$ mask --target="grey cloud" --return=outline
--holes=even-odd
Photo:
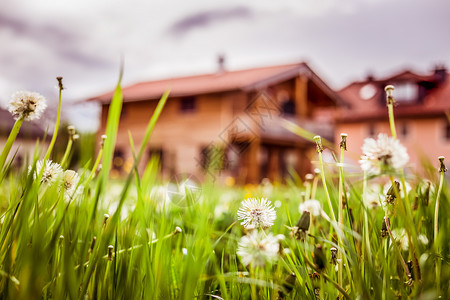
[[[183,35],[196,28],[208,26],[212,24],[227,21],[234,19],[247,19],[253,16],[252,10],[250,8],[243,6],[238,6],[230,8],[221,8],[204,11],[193,14],[183,18],[175,22],[169,29],[169,33],[178,36]]]

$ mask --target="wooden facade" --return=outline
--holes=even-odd
[[[128,131],[132,134],[135,143],[139,145],[143,138],[147,123],[157,105],[157,100],[168,87],[171,91],[169,98],[152,135],[143,165],[154,155],[159,156],[163,178],[168,179],[179,174],[192,174],[200,180],[209,174],[220,179],[229,176],[234,177],[238,183],[259,183],[263,177],[275,181],[283,181],[292,169],[301,174],[309,172],[311,167],[308,155],[314,147],[312,143],[297,136],[284,129],[281,124],[283,119],[288,119],[330,139],[333,138],[332,124],[339,98],[305,63],[294,64],[195,76],[140,83],[124,88],[124,101],[117,139],[114,163],[117,173],[129,172],[132,162]],[[98,135],[104,134],[111,93],[89,99],[102,103],[101,126]]]

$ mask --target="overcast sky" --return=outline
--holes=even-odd
[[[70,0],[49,1],[0,0],[0,102],[7,102],[11,93],[20,88],[40,92],[51,101],[56,101],[56,76],[64,76],[64,105],[111,90],[117,81],[121,55],[125,61],[124,85],[146,80],[216,71],[217,54],[225,54],[226,66],[230,70],[258,66],[305,61],[334,89],[339,89],[353,81],[365,78],[369,72],[376,76],[386,76],[406,68],[421,72],[430,72],[436,64],[450,65],[450,0],[275,0],[238,1],[164,0],[160,1]],[[97,119],[96,110],[82,106],[69,109],[72,122],[82,129],[95,129]]]

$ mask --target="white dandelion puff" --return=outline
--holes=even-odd
[[[58,163],[53,162],[49,159],[45,164],[45,169],[44,166],[44,162],[43,160],[39,160],[36,164],[36,169],[34,175],[33,173],[33,178],[36,179],[38,175],[42,172],[42,176],[41,181],[42,184],[47,183],[50,185],[54,183],[57,180],[62,177],[63,171],[61,167]],[[29,173],[30,172],[32,168],[30,165],[29,169]]]
[[[322,211],[320,202],[318,200],[312,199],[310,199],[305,201],[299,205],[299,212],[302,213],[305,211],[308,211],[311,215],[316,216],[320,215],[321,211]]]
[[[279,236],[275,237],[270,233],[266,235],[266,233],[262,231],[254,231],[249,235],[243,236],[240,241],[238,248],[237,253],[241,258],[242,263],[247,266],[247,265],[251,265],[253,267],[263,267],[267,262],[271,263],[277,259],[279,251]]]
[[[79,186],[80,177],[79,177],[78,173],[72,170],[66,170],[64,173],[64,178],[63,176],[64,181],[64,185],[65,195],[66,200],[71,200],[80,194],[81,190]]]
[[[38,119],[40,118],[43,112],[47,108],[46,100],[43,96],[38,93],[34,92],[24,91],[16,91],[11,97],[8,107],[9,112],[11,113],[16,120],[22,118],[27,121]]]
[[[254,198],[250,198],[243,201],[242,204],[237,213],[238,217],[238,220],[242,220],[241,225],[248,229],[252,229],[260,227],[265,228],[271,227],[273,225],[276,218],[276,212],[271,204],[271,201],[264,198],[258,199]]]
[[[389,137],[385,134],[379,134],[377,140],[370,138],[366,138],[362,147],[363,154],[360,160],[361,168],[365,171],[367,171],[369,175],[378,175],[386,172],[390,172],[401,169],[409,162],[409,156],[405,147],[396,139]]]
[[[400,246],[403,251],[407,251],[409,248],[409,243],[408,236],[404,228],[400,228],[392,230],[392,234],[397,243],[399,243]],[[428,242],[428,238],[424,235],[419,233],[418,237],[418,241],[424,245],[427,245],[429,241]]]

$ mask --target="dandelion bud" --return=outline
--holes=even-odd
[[[296,226],[292,228],[292,230],[291,235],[296,239],[301,241],[305,241],[306,237],[306,232],[308,231],[310,224],[310,212],[308,211],[303,211],[303,212]]]
[[[440,165],[439,172],[446,172],[447,170],[446,165],[445,167],[444,161],[445,157],[443,156],[439,156]]]
[[[109,245],[108,248],[108,260],[110,260],[111,262],[113,255],[113,248],[115,248],[111,245]]]
[[[282,287],[284,288],[284,292],[283,290],[281,290],[278,292],[279,296],[279,299],[284,299],[284,297],[292,291],[295,285],[296,277],[295,273],[292,273],[285,277]]]
[[[74,126],[72,125],[71,125],[67,127],[68,133],[71,137],[72,136],[74,135],[76,131]]]
[[[105,226],[107,222],[107,220],[108,220],[110,216],[108,214],[104,214],[104,220],[103,225]]]
[[[416,257],[414,260],[415,261],[414,265],[412,260],[411,262],[411,260],[407,262],[407,266],[409,271],[411,275],[411,279],[414,280],[419,280],[421,279],[421,275],[419,263]],[[417,269],[417,273],[416,275],[416,271]]]
[[[345,133],[341,133],[341,137],[340,148],[346,151],[347,149],[347,136],[349,136]]]
[[[308,181],[313,180],[314,179],[314,175],[310,173],[309,173],[305,175],[305,180]]]
[[[385,90],[387,98],[387,105],[390,105],[395,103],[394,97],[393,96],[394,86],[392,85],[387,85],[385,88]]]
[[[398,181],[394,181],[394,185],[391,186],[388,191],[386,195],[386,203],[390,204],[394,204],[396,199],[396,190],[399,195],[400,191],[400,184]]]
[[[101,143],[100,144],[103,149],[103,147],[107,137],[106,135],[102,135],[101,138]]]
[[[58,82],[59,89],[62,90],[64,89],[62,81],[63,77],[56,77],[56,78]]]
[[[315,248],[314,253],[314,262],[316,265],[316,266],[320,271],[324,269],[325,268],[326,260],[325,255],[324,253],[321,245],[317,245]]]
[[[388,231],[386,222],[386,218],[384,217],[383,219],[381,231],[381,237],[384,238],[388,236]]]
[[[178,225],[175,229],[175,233],[181,233],[182,231],[182,230]]]
[[[303,212],[297,224],[297,227],[302,230],[305,231],[306,231],[309,229],[310,223],[310,212],[308,211],[303,211]]]
[[[96,236],[94,236],[91,243],[90,247],[88,251],[90,253],[92,253],[96,243]]]
[[[330,263],[334,265],[338,264],[337,263],[337,251],[338,251],[336,247],[332,247],[330,248],[331,256]]]
[[[63,235],[60,235],[59,240],[59,244],[61,245],[63,243],[64,237]]]
[[[314,136],[314,138],[313,138],[316,143],[317,147],[317,152],[321,153],[322,151],[323,153],[323,148],[321,138],[320,136]]]
[[[80,138],[79,134],[74,134],[72,138],[73,141],[75,141],[79,139]]]

